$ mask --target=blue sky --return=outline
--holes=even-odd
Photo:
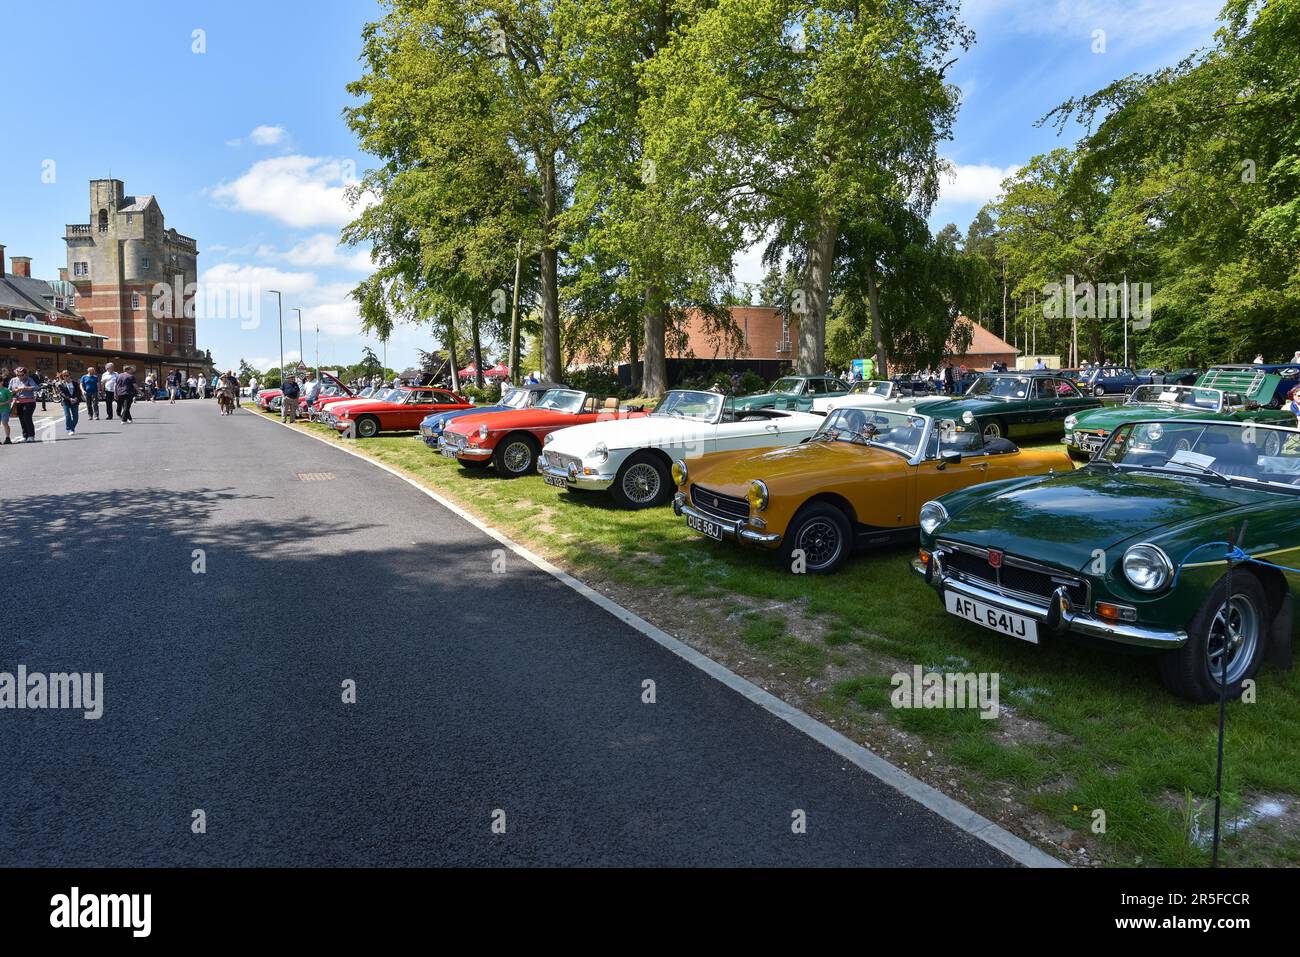
[[[35,275],[52,279],[66,262],[63,224],[88,221],[87,181],[111,175],[124,180],[129,194],[155,194],[170,226],[199,240],[201,280],[243,290],[277,288],[284,290],[286,356],[298,358],[296,306],[304,312],[304,352],[313,362],[318,325],[320,361],[327,366],[357,361],[365,340],[347,292],[368,270],[367,254],[336,245],[339,227],[350,217],[342,192],[349,179],[368,165],[340,116],[349,99],[344,85],[359,76],[360,29],[380,9],[373,0],[175,2],[124,0],[112,5],[73,0],[60,4],[6,4],[3,73],[8,137],[0,154],[0,240],[9,255],[30,255]],[[1062,143],[1052,129],[1036,129],[1033,122],[1065,98],[1098,89],[1116,77],[1169,64],[1212,39],[1218,0],[964,0],[964,15],[977,34],[976,44],[951,71],[965,95],[953,139],[941,148],[956,170],[930,220],[935,228],[954,221],[963,231],[980,206],[995,196],[1001,178],[1032,155]],[[265,367],[279,354],[275,299],[263,295],[256,316],[199,317],[198,339],[224,367],[244,358]],[[427,331],[405,327],[388,343],[389,366],[403,368],[434,343]],[[756,250],[737,258],[737,279],[760,279]],[[1095,30],[1105,30],[1105,52],[1093,52]],[[194,52],[198,30],[206,50]]]

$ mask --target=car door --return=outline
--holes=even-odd
[[[728,451],[770,447],[782,444],[781,418],[768,418],[753,414],[747,417],[743,410],[737,415],[731,414],[729,406],[725,406],[722,420],[715,426],[711,427],[712,432],[706,443],[706,451]]]
[[[913,515],[918,512],[921,505],[928,501],[957,490],[988,481],[989,457],[983,454],[983,438],[980,429],[962,430],[941,430],[936,422],[935,431],[927,442],[926,457],[914,468],[913,483],[915,491],[913,498]],[[961,462],[945,463],[940,457],[943,452],[958,452],[962,454]]]

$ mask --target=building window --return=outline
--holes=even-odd
[[[89,276],[88,263],[84,262],[74,262],[73,267],[73,272],[74,276]]]
[[[145,270],[149,270],[151,263],[149,257],[142,257],[142,268]]]
[[[127,224],[129,225],[133,224],[133,214],[127,213]]]
[[[131,295],[131,308],[133,311],[140,309],[140,303],[139,294],[133,292]]]
[[[108,215],[106,209],[102,209],[99,213],[98,226],[98,230],[100,233],[104,233],[108,231]]]
[[[168,344],[174,343],[174,327],[170,326],[166,326],[166,340]]]
[[[188,348],[192,348],[194,344],[194,334],[193,330],[186,330],[185,337],[185,344]]]
[[[160,324],[156,322],[153,325],[153,330],[152,338],[154,342],[160,341]]]

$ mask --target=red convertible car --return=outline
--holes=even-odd
[[[342,432],[347,432],[359,438],[370,438],[384,431],[416,431],[423,419],[431,413],[472,408],[472,403],[461,395],[447,390],[433,387],[399,387],[365,399],[351,399],[330,404],[321,414],[321,420]]]
[[[468,415],[453,420],[447,424],[440,440],[440,451],[445,456],[455,458],[466,467],[482,467],[491,462],[501,477],[515,478],[535,471],[538,455],[547,435],[556,430],[597,421],[640,417],[646,414],[643,410],[620,410],[617,398],[603,398],[572,389],[553,389],[545,394],[535,406],[529,408]]]

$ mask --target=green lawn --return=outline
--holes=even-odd
[[[404,434],[349,444],[411,475],[688,642],[1048,850],[1075,860],[1120,865],[1200,866],[1209,862],[1207,835],[1212,814],[1217,708],[1186,705],[1163,690],[1151,658],[1082,645],[1050,643],[1037,647],[1010,641],[946,615],[935,596],[910,570],[911,549],[895,549],[858,556],[843,573],[825,578],[789,575],[769,556],[706,540],[688,531],[669,509],[628,513],[613,508],[604,494],[558,492],[535,477],[500,480],[491,469],[467,471]],[[1286,809],[1282,816],[1243,826],[1225,840],[1225,859],[1232,864],[1299,864],[1300,850],[1300,673],[1266,668],[1260,675],[1258,703],[1228,706],[1224,819],[1254,820],[1251,810],[1266,798]],[[972,710],[901,710],[890,706],[890,675],[918,664],[931,670],[999,673],[1002,715],[987,721]],[[1092,832],[1097,809],[1105,813],[1105,833]]]

